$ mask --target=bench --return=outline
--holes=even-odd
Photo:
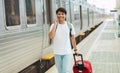
[[[96,26],[92,26],[94,27],[91,27],[92,31],[96,28]]]
[[[42,60],[49,60],[53,58],[54,56],[54,54],[52,53],[47,54],[46,56],[42,57]]]
[[[42,57],[42,62],[44,66],[45,71],[46,71],[52,66],[55,64],[54,57],[54,53],[50,53]]]
[[[81,32],[80,35],[80,41],[84,39],[86,35],[84,32]]]
[[[91,28],[88,28],[86,32],[85,30],[86,36],[90,34],[92,30]]]

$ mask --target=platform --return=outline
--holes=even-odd
[[[112,19],[109,19],[105,21],[104,20],[103,24],[102,24],[89,35],[77,45],[77,47],[79,50],[79,52],[83,54],[84,58],[85,59],[89,60],[92,64],[93,69],[93,73],[120,73],[120,38],[118,38],[118,30],[117,25],[115,22],[114,24]],[[58,73],[55,65],[53,66],[47,71],[45,72],[48,73]],[[74,64],[73,58],[72,60],[72,64]],[[72,70],[72,65],[71,68],[71,73],[73,73]]]

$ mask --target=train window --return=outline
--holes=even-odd
[[[74,20],[79,20],[80,19],[79,14],[79,6],[78,5],[74,5]]]
[[[66,2],[64,1],[61,2],[62,6],[62,7],[66,7]]]
[[[71,18],[70,9],[70,5],[68,1],[65,3],[65,8],[67,12],[67,19],[66,17],[67,21],[71,22],[70,21],[70,16]]]
[[[78,12],[79,10],[79,6],[78,5],[74,5],[74,12]]]
[[[74,14],[74,20],[79,20],[80,16],[79,18],[79,14]]]
[[[83,21],[82,19],[83,23],[83,28],[82,26],[83,30],[83,31],[87,29],[88,25],[88,18],[87,7],[83,6],[85,7],[82,7],[82,17]]]
[[[9,26],[21,25],[20,24],[20,20],[19,7],[19,0],[4,0],[5,6],[6,22],[6,25]]]
[[[26,2],[26,12],[27,20],[27,24],[35,24],[36,22],[36,18],[35,5],[35,0],[25,0]]]
[[[71,3],[71,7],[72,11],[71,9],[72,18],[72,22],[74,25],[76,33],[77,32],[75,36],[78,36],[80,31],[80,28],[78,30],[78,27],[80,27],[81,20],[80,22],[80,12],[79,3],[78,2],[80,1],[76,0],[73,0],[75,1],[71,0],[74,1]]]
[[[56,8],[60,7],[60,0],[56,0]]]
[[[93,22],[92,24],[93,18],[93,12],[90,8],[89,10],[89,26],[92,26]]]

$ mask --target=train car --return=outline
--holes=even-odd
[[[40,64],[39,62],[42,56],[46,55],[48,53],[52,52],[52,50],[50,47],[50,39],[48,38],[48,34],[50,26],[51,25],[53,20],[56,16],[56,12],[55,14],[56,9],[60,7],[64,7],[67,11],[67,21],[73,23],[76,33],[76,37],[80,35],[79,34],[80,32],[84,32],[89,28],[93,26],[97,25],[104,21],[104,11],[103,9],[99,9],[89,4],[88,4],[86,0],[0,0],[0,45],[0,73],[16,73],[20,72],[23,73],[27,73],[27,71],[30,73],[40,73],[39,68],[40,68]]]

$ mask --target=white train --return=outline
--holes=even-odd
[[[50,39],[48,38],[48,34],[50,25],[55,17],[56,17],[56,12],[55,14],[56,9],[60,7],[64,7],[67,11],[67,21],[73,23],[77,34],[76,33],[76,37],[80,35],[78,34],[81,32],[85,32],[85,31],[93,26],[97,25],[104,21],[104,10],[102,9],[96,8],[95,6],[88,4],[86,0],[0,0],[0,73],[17,73],[25,69],[29,66],[34,65],[35,68],[34,69],[34,73],[40,73],[39,70],[39,63],[38,63],[42,56],[52,51],[52,49],[48,47],[50,47]],[[33,73],[33,72],[29,72],[29,73]]]

